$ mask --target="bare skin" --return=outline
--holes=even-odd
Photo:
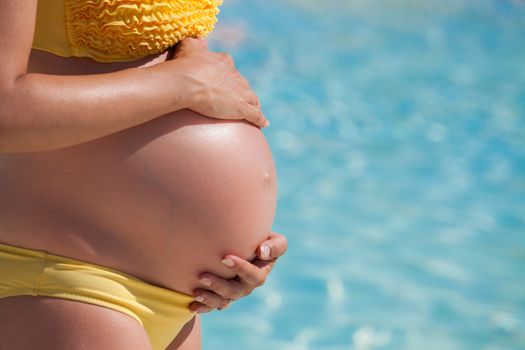
[[[0,155],[1,167],[0,238],[5,242],[71,256],[128,272],[151,282],[189,294],[197,285],[196,276],[205,271],[217,273],[224,277],[234,277],[220,262],[225,254],[232,254],[251,259],[259,243],[264,241],[271,229],[276,201],[275,171],[270,153],[261,130],[247,122],[226,122],[204,117],[189,111],[181,111],[107,137],[72,147],[46,152]]]
[[[213,53],[206,50],[204,41],[194,39],[186,40],[178,55],[178,59],[140,69],[129,65],[122,65],[109,74],[106,68],[100,69],[101,74],[81,75],[85,72],[95,73],[96,69],[80,69],[73,77],[27,71],[35,27],[37,0],[5,0],[0,2],[0,11],[5,17],[0,23],[0,44],[2,48],[0,59],[0,152],[17,152],[51,150],[89,141],[149,121],[167,113],[186,108],[218,119],[246,119],[260,126],[265,125],[265,119],[261,112],[256,95],[251,90],[247,82],[234,67],[232,57],[223,53]],[[64,64],[64,69],[69,71],[89,63],[90,59],[75,59]],[[147,59],[138,63],[139,67],[147,65]]]
[[[172,61],[165,53],[133,62],[101,64],[82,58],[63,58],[30,49],[36,0],[23,1],[7,0],[0,3],[0,12],[8,15],[0,25],[0,41],[6,50],[0,60],[0,242],[42,250],[115,268],[161,286],[204,298],[191,304],[192,310],[202,312],[227,306],[227,300],[245,296],[264,282],[277,258],[287,250],[285,237],[270,232],[275,208],[276,179],[271,154],[259,128],[267,124],[256,97],[245,80],[236,70],[230,56],[208,52],[204,40],[184,40]],[[58,299],[12,297],[0,300],[1,324],[7,324],[21,308],[27,319],[53,328],[57,337],[41,349],[58,349],[54,341],[75,340],[63,335],[73,328],[100,335],[95,341],[111,344],[112,349],[130,349],[129,344],[118,345],[124,332],[135,348],[145,350],[143,329],[116,311]],[[23,339],[29,348],[41,343],[37,333],[23,334],[23,327],[0,326],[0,337],[9,349]],[[168,349],[198,349],[200,345],[199,322],[198,318],[187,326]],[[109,320],[124,331],[100,334],[99,330],[105,326],[101,319]],[[264,258],[259,244],[264,241],[271,248],[270,255]],[[82,343],[66,345],[69,350],[97,344]],[[68,322],[48,322],[53,312]],[[226,256],[235,266],[219,263]]]
[[[234,255],[226,255],[223,263],[228,262],[228,266],[231,271],[237,275],[232,279],[225,279],[208,272],[202,273],[198,281],[202,284],[201,288],[194,290],[193,294],[196,299],[200,298],[199,302],[193,302],[190,306],[191,309],[199,313],[208,312],[213,309],[217,308],[222,310],[230,305],[232,301],[241,298],[250,294],[254,289],[263,285],[278,259],[281,256],[286,252],[288,243],[286,237],[278,233],[272,232],[265,241],[261,243],[256,252],[257,257],[250,261],[246,260]]]
[[[48,250],[113,267],[157,284],[189,294],[198,286],[196,277],[205,270],[225,277],[234,277],[220,262],[226,254],[234,254],[244,258],[252,258],[257,246],[271,233],[276,198],[275,170],[269,149],[260,129],[247,121],[227,121],[208,118],[189,110],[183,110],[165,115],[147,123],[86,143],[47,152],[2,154],[0,175],[2,187],[0,237],[4,242]],[[58,71],[67,58],[47,57],[46,66],[33,57],[27,70],[32,73],[71,73]],[[83,61],[75,71],[94,70],[99,65],[106,70],[104,64]],[[51,54],[37,52],[39,56]]]

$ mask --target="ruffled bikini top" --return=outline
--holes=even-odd
[[[35,33],[32,47],[65,57],[75,56],[80,57],[89,57],[99,62],[130,61],[161,52],[187,37],[201,37],[206,35],[213,29],[222,0],[38,0],[38,6]]]

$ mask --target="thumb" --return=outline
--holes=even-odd
[[[181,41],[177,46],[175,53],[175,56],[178,57],[183,56],[191,52],[198,51],[207,51],[208,47],[207,40],[200,38],[186,38]]]
[[[284,254],[287,250],[288,246],[288,242],[285,236],[274,232],[272,232],[266,241],[262,243],[259,247],[257,251],[257,255],[259,259],[264,260],[272,260],[278,258]]]

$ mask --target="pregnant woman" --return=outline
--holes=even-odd
[[[0,42],[2,50],[0,57],[0,349],[78,350],[82,349],[123,350],[200,349],[199,313],[226,306],[229,300],[243,297],[264,282],[274,263],[286,250],[286,238],[271,231],[276,203],[276,176],[272,157],[260,127],[268,125],[255,95],[228,55],[208,51],[205,40],[188,38],[205,36],[214,26],[219,3],[215,0],[1,0]]]

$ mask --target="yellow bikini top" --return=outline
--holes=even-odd
[[[35,33],[32,47],[66,57],[72,56],[89,57],[99,62],[130,61],[163,51],[186,37],[199,37],[207,35],[213,28],[222,0],[38,0],[38,7]]]

